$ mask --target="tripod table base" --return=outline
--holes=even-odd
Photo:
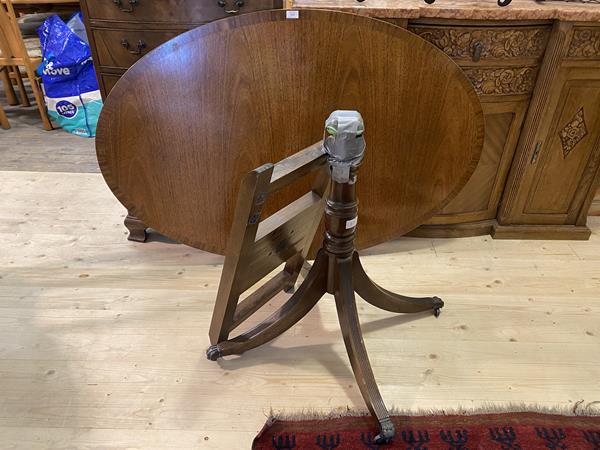
[[[317,255],[315,262],[302,283],[286,303],[266,319],[248,331],[234,338],[220,342],[207,348],[207,358],[214,361],[221,357],[241,354],[274,339],[293,326],[311,310],[325,293],[334,294],[340,326],[353,371],[361,393],[370,412],[379,421],[380,433],[376,439],[378,443],[390,442],[396,432],[375,380],[364,343],[356,306],[355,292],[371,304],[385,310],[397,313],[415,313],[430,310],[437,316],[445,303],[437,297],[413,298],[392,293],[379,286],[369,279],[360,262],[358,254],[354,251],[350,257],[341,257],[321,249]]]

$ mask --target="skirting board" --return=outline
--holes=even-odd
[[[451,238],[470,237],[491,234],[493,228],[496,223],[495,219],[459,224],[430,224],[422,225],[406,235],[411,237],[434,238]]]
[[[457,238],[477,236],[490,234],[495,239],[527,239],[574,240],[585,240],[589,239],[591,232],[587,226],[561,225],[499,225],[495,219],[462,224],[448,224],[422,225],[406,235],[411,237],[432,238]]]
[[[491,234],[494,239],[536,239],[559,240],[588,240],[591,234],[591,230],[586,226],[564,225],[503,225],[495,224]]]
[[[588,213],[589,216],[600,216],[600,197],[596,197],[592,202]]]

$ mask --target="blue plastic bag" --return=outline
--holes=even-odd
[[[49,116],[65,130],[80,136],[91,137],[95,136],[97,122],[102,106],[102,101],[95,73],[89,45],[83,40],[57,16],[52,16],[47,19],[38,30],[41,43],[43,60],[37,72],[42,78]],[[69,23],[77,23],[81,18],[77,20],[70,19]]]

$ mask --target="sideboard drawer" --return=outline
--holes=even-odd
[[[122,75],[118,74],[106,73],[100,73],[98,77],[102,85],[103,91],[106,95],[110,92],[116,83],[121,77]]]
[[[459,63],[473,64],[479,61],[521,59],[537,60],[543,56],[551,30],[550,26],[489,27],[461,26],[430,25],[411,23],[407,29],[435,45]]]
[[[529,95],[533,92],[538,72],[538,66],[514,66],[498,67],[474,66],[476,67],[463,66],[462,69],[466,76],[471,82],[478,95],[483,96]]]
[[[127,69],[143,56],[153,49],[182,32],[172,31],[124,30],[102,29],[97,28],[92,30],[94,40],[96,47],[98,66],[105,67]]]
[[[282,0],[224,0],[220,2],[216,0],[95,0],[85,2],[90,20],[165,23],[202,23],[230,16],[235,14],[282,7]]]

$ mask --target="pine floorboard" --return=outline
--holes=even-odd
[[[122,222],[125,211],[105,185],[100,174],[77,170],[60,172],[2,166],[0,157],[0,356],[0,449],[247,449],[271,412],[329,411],[341,408],[361,409],[364,405],[348,364],[331,297],[326,298],[294,328],[265,347],[215,363],[204,358],[208,327],[223,258],[154,236],[150,243],[127,242]],[[597,409],[600,393],[600,218],[589,218],[593,234],[589,241],[496,241],[487,236],[461,239],[400,239],[363,252],[366,270],[381,286],[410,295],[440,295],[447,303],[439,320],[428,314],[398,316],[375,309],[359,299],[359,308],[373,368],[387,405],[406,410],[473,408],[489,405],[522,404]],[[267,314],[283,299],[279,298],[265,306]]]
[[[289,413],[364,408],[345,353],[332,300],[329,296],[295,327],[265,347],[215,363],[205,359],[208,326],[224,258],[177,244],[154,233],[147,244],[128,242],[122,222],[126,212],[105,185],[95,160],[93,140],[79,138],[60,131],[42,132],[35,109],[6,108],[13,128],[0,134],[0,403],[0,449],[36,450],[40,449],[127,450],[247,449],[271,411]],[[403,410],[447,410],[516,404],[569,408],[578,412],[600,409],[600,216],[588,219],[593,233],[590,241],[495,241],[487,236],[459,239],[399,239],[362,252],[364,264],[371,277],[388,289],[411,295],[440,295],[447,303],[439,320],[428,314],[395,316],[357,300],[372,366],[387,404]],[[263,316],[276,308],[281,297],[266,305]]]

